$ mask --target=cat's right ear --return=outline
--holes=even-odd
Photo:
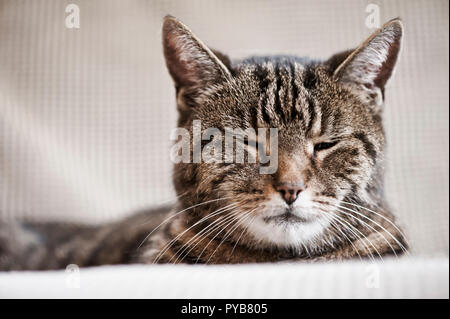
[[[200,40],[193,34],[191,30],[175,18],[171,16],[165,16],[162,28],[162,37],[165,60],[168,70],[174,81],[177,91],[184,89],[190,90],[207,86],[218,82],[227,81],[231,76],[230,71],[220,59]]]

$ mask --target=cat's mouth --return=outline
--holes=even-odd
[[[263,220],[267,223],[273,222],[278,223],[306,223],[311,221],[310,219],[305,217],[299,216],[293,213],[291,209],[285,209],[287,210],[283,213],[278,215],[264,217]]]

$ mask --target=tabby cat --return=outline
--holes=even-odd
[[[385,138],[382,122],[382,114],[386,84],[392,74],[400,52],[403,27],[399,19],[390,20],[358,47],[335,55],[323,62],[292,56],[261,56],[232,62],[226,55],[210,49],[183,24],[171,15],[164,18],[162,30],[164,54],[169,72],[174,81],[179,115],[178,126],[192,131],[193,120],[200,120],[203,127],[278,128],[278,167],[274,174],[259,174],[260,163],[175,163],[173,181],[178,198],[175,206],[139,213],[122,221],[98,226],[72,225],[52,223],[3,223],[0,229],[0,269],[58,269],[70,264],[85,266],[126,263],[200,263],[207,264],[334,260],[357,258],[379,259],[386,255],[399,255],[407,251],[407,243],[386,203],[383,188]]]

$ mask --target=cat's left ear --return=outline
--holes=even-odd
[[[388,22],[375,32],[361,45],[347,56],[343,62],[335,69],[333,76],[336,80],[348,84],[353,88],[357,90],[359,94],[371,104],[380,105],[383,103],[385,86],[394,71],[396,63],[398,59],[401,47],[401,43],[403,32],[403,26],[400,19],[396,18]]]

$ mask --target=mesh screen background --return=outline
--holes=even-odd
[[[122,217],[138,209],[171,201],[174,197],[171,183],[170,132],[176,123],[174,89],[165,67],[160,44],[160,28],[163,15],[169,13],[179,18],[210,46],[223,51],[235,58],[256,54],[284,53],[323,58],[361,43],[371,32],[365,25],[367,1],[142,1],[62,1],[58,0],[10,1],[0,0],[0,213],[2,218],[22,217],[30,219],[102,222]],[[385,120],[388,142],[386,189],[391,204],[408,235],[414,251],[420,254],[448,254],[448,169],[449,165],[448,138],[449,97],[448,92],[448,1],[406,1],[370,1],[380,6],[381,23],[397,16],[402,17],[406,28],[402,56],[396,73],[387,90]],[[65,24],[65,6],[75,2],[80,8],[81,29],[66,29]]]

